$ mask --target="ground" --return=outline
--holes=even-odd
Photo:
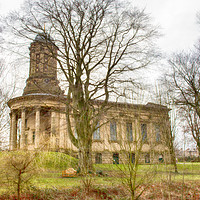
[[[85,199],[90,200],[94,199],[126,200],[131,199],[127,185],[123,184],[125,179],[123,175],[124,169],[124,165],[112,165],[100,164],[94,166],[97,174],[92,174],[84,178],[79,176],[74,178],[62,178],[62,170],[72,166],[75,168],[77,163],[76,160],[70,158],[70,163],[65,160],[70,157],[57,153],[51,153],[47,155],[42,155],[42,159],[38,159],[42,162],[37,161],[38,169],[39,170],[24,189],[22,192],[21,199],[53,200],[56,199],[60,200]],[[152,165],[140,165],[138,171],[137,177],[137,182],[141,181],[143,176],[147,177],[147,171],[154,175],[148,181],[144,180],[136,190],[137,194],[144,190],[140,198],[142,200],[154,199],[157,200],[164,199],[169,200],[167,199],[180,200],[178,199],[196,200],[200,200],[200,163],[178,163],[178,174],[173,172],[173,166],[164,164]],[[6,178],[2,176],[0,180],[0,200],[9,199],[17,199],[15,188],[11,184],[6,182]],[[63,158],[66,162],[61,162]]]
[[[23,193],[21,199],[32,200],[30,199],[45,200],[72,200],[76,199],[77,200],[81,199],[82,200],[87,199],[102,200],[100,199],[116,200],[120,199],[125,200],[131,199],[127,191],[123,186],[113,187],[106,187],[100,186],[102,187],[95,187],[91,189],[88,193],[81,188],[80,187],[76,187],[72,189],[61,189],[59,190],[55,188],[49,189],[44,189],[38,190],[36,189],[29,192]],[[177,182],[169,184],[166,182],[153,184],[145,190],[140,199],[143,200],[151,200],[149,199],[158,200],[162,200],[160,199],[166,200],[170,199],[177,200],[185,199],[190,200],[200,200],[200,181],[198,182],[188,182],[183,185],[181,182]],[[0,197],[1,200],[10,199],[16,199],[16,195],[7,194],[6,196],[5,194]],[[144,186],[142,184],[140,190],[142,190]]]

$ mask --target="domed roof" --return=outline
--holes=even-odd
[[[46,33],[38,33],[35,38],[34,41],[37,42],[42,42],[46,43],[47,42],[54,44],[52,36],[51,38],[50,35]]]

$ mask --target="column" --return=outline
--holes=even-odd
[[[50,143],[50,148],[54,148],[55,147],[55,143],[56,129],[56,112],[52,110],[51,113],[51,128]]]
[[[63,149],[65,148],[65,141],[66,127],[66,120],[65,113],[60,113],[60,142],[59,147]]]
[[[35,123],[35,148],[38,148],[39,147],[40,135],[40,107],[38,107],[36,108]]]
[[[133,135],[133,140],[137,142],[138,142],[139,138],[140,140],[141,134],[140,136],[141,133],[140,128],[140,124],[138,123],[138,119],[136,119],[134,120]]]
[[[153,133],[153,124],[151,121],[149,124],[149,129],[147,128],[148,133],[147,131],[147,137],[150,147],[153,147],[151,146],[156,144],[155,143],[156,139],[155,141],[155,135]]]
[[[12,139],[12,113],[9,113],[10,117],[10,130],[9,143],[9,150],[13,149],[12,148],[12,144],[11,146],[12,143],[11,141],[12,141],[11,137]]]
[[[17,148],[17,124],[16,113],[13,111],[12,110],[11,117],[11,134],[10,134],[11,136],[10,141],[11,143],[10,148],[11,146],[10,150],[16,150]]]
[[[20,143],[20,147],[21,149],[25,148],[26,144],[25,143],[25,109],[22,109],[21,114],[21,134]]]

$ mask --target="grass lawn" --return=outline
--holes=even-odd
[[[177,181],[179,182],[184,180],[185,181],[200,181],[200,163],[189,163],[183,164],[181,163],[177,165],[179,173],[177,174],[173,172],[173,165],[166,165],[162,164],[158,165],[140,165],[138,171],[138,176],[144,174],[148,171],[157,171],[153,181],[154,183],[158,182],[167,181],[170,177],[171,181]],[[46,172],[42,172],[32,181],[33,185],[37,187],[48,188],[54,187],[59,188],[72,188],[76,186],[81,186],[82,182],[82,177],[70,178],[61,178],[61,170],[56,171]],[[96,185],[102,185],[106,186],[119,185],[121,184],[121,172],[120,168],[123,169],[123,165],[118,166],[111,164],[95,164],[95,170],[102,170],[104,175],[105,176],[96,176],[92,177],[92,183]]]
[[[38,168],[36,175],[32,179],[29,185],[36,189],[41,191],[52,190],[60,191],[67,190],[75,190],[75,188],[81,188],[83,185],[83,177],[66,178],[62,178],[62,171],[70,167],[77,168],[77,160],[71,157],[61,153],[49,152],[39,154],[36,160],[36,164]],[[163,197],[162,195],[165,195],[165,191],[169,190],[171,192],[176,190],[177,191],[183,191],[182,186],[183,180],[186,185],[189,184],[185,190],[187,194],[191,194],[195,193],[194,189],[191,190],[190,185],[194,188],[199,184],[200,189],[200,163],[178,163],[177,165],[179,174],[173,173],[173,166],[171,165],[160,164],[156,165],[139,165],[138,168],[138,174],[137,172],[138,182],[143,177],[147,176],[147,172],[150,174],[155,174],[151,179],[151,186],[153,187],[148,188],[152,195],[155,193],[154,189]],[[92,185],[97,188],[101,187],[106,188],[119,188],[124,185],[122,184],[123,178],[123,174],[126,167],[120,164],[119,165],[107,164],[94,164],[95,171],[102,171],[104,176],[91,175],[89,179],[91,180]],[[4,183],[6,182],[6,177],[2,174],[0,178],[0,195],[8,191],[9,185]],[[0,158],[5,159],[4,155],[0,154]],[[120,191],[117,190],[112,192],[115,193]],[[167,183],[167,187],[166,185],[161,186],[161,185]],[[0,161],[0,168],[2,163],[4,163]],[[154,195],[153,199],[157,199]],[[78,190],[76,193],[78,194]],[[146,184],[145,182],[142,183]]]

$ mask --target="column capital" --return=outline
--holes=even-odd
[[[16,114],[17,113],[16,109],[12,109],[10,112],[10,114]]]
[[[23,112],[24,111],[25,112],[26,111],[26,107],[21,107],[21,111]]]
[[[42,110],[41,109],[41,106],[35,106],[35,110],[38,111]]]

